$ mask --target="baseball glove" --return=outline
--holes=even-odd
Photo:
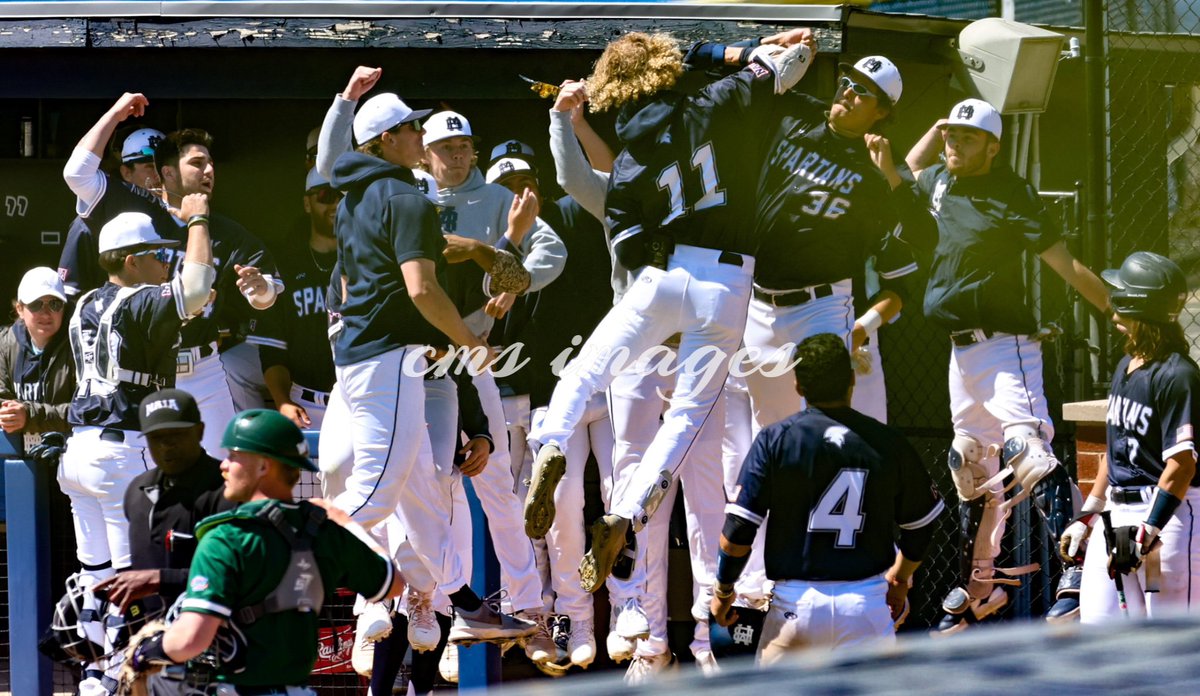
[[[124,659],[116,692],[117,696],[149,696],[149,688],[147,682],[150,676],[162,669],[162,665],[139,665],[136,657],[141,646],[149,641],[158,639],[165,632],[167,625],[162,621],[155,620],[146,624],[131,638],[128,646],[124,653]]]

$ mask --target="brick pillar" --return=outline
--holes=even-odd
[[[1076,442],[1077,480],[1082,493],[1087,496],[1095,480],[1101,457],[1106,450],[1105,416],[1108,403],[1104,400],[1091,401],[1063,404],[1063,419],[1076,422]]]

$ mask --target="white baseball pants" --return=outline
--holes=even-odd
[[[142,441],[135,431],[122,431],[90,426],[76,427],[68,440],[58,468],[57,479],[61,488],[71,501],[78,560],[83,565],[93,567],[110,563],[117,571],[130,565],[129,528],[123,506],[125,493],[133,478],[149,469],[153,463],[144,447],[133,443]],[[100,438],[104,430],[123,434],[123,443]]]
[[[763,625],[757,658],[760,665],[773,665],[790,653],[805,649],[830,650],[852,646],[895,642],[894,624],[886,600],[887,583],[881,574],[864,580],[852,581],[822,581],[782,580],[775,583],[773,598]]]
[[[180,350],[176,383],[176,388],[186,391],[195,399],[205,425],[205,431],[202,442],[205,451],[217,458],[224,456],[221,441],[226,427],[236,414],[227,378],[214,343],[211,354],[200,359],[198,348]]]

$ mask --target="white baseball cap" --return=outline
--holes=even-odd
[[[496,146],[491,150],[490,161],[494,163],[498,160],[505,157],[531,158],[535,157],[535,151],[528,145],[515,139],[511,139]]]
[[[150,217],[146,213],[132,212],[125,212],[115,216],[101,228],[98,243],[99,253],[141,245],[146,245],[166,247],[179,245],[179,241],[166,239],[159,236]]]
[[[1002,118],[998,111],[990,104],[984,100],[969,98],[958,103],[951,110],[946,126],[962,126],[974,128],[990,133],[998,140],[1002,137]]]
[[[126,137],[123,143],[121,153],[121,159],[123,163],[128,163],[140,161],[152,161],[158,142],[165,138],[164,134],[156,129],[148,128],[142,128],[133,132]]]
[[[18,288],[17,299],[23,304],[27,305],[47,295],[55,297],[65,302],[67,300],[64,285],[57,271],[47,267],[35,267],[24,274]]]
[[[432,175],[422,170],[414,169],[411,172],[415,180],[415,187],[429,200],[436,205],[440,204],[438,193],[438,184]]]
[[[868,79],[878,87],[889,99],[894,104],[899,103],[903,89],[903,83],[898,69],[888,58],[879,55],[863,57],[852,65],[840,62],[839,67],[842,71],[854,71]]]
[[[458,136],[474,137],[470,123],[466,117],[456,112],[450,111],[441,111],[431,116],[426,122],[423,143],[426,148],[436,141]]]
[[[394,93],[381,93],[367,100],[360,108],[354,117],[353,130],[355,141],[360,145],[370,141],[398,125],[423,118],[431,113],[431,109],[419,110],[415,111],[409,107]]]
[[[530,163],[525,160],[513,157],[506,157],[498,160],[489,167],[486,174],[486,183],[496,183],[505,178],[514,174],[524,172],[532,176],[536,177],[536,170]]]

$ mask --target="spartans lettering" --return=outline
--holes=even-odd
[[[1143,435],[1147,433],[1153,413],[1152,408],[1126,397],[1113,394],[1110,397],[1106,419],[1107,423]]]

